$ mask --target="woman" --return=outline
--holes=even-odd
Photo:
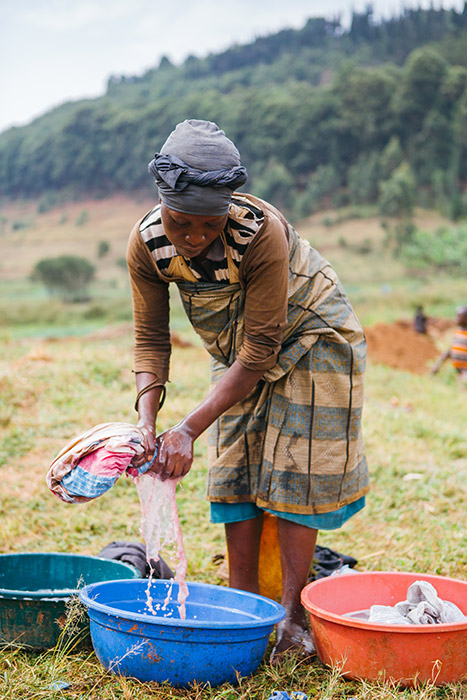
[[[168,375],[170,348],[168,286],[171,281],[178,285],[186,313],[212,358],[212,388],[208,396],[179,423],[156,438],[160,447],[154,469],[162,478],[182,478],[192,466],[194,441],[209,427],[208,447],[209,465],[208,488],[212,521],[225,523],[231,586],[258,593],[258,555],[264,510],[277,515],[283,577],[282,601],[287,617],[278,625],[274,658],[290,649],[310,655],[314,649],[299,595],[309,576],[318,528],[335,529],[363,507],[369,479],[360,429],[366,344],[363,333],[336,275],[327,262],[301,238],[273,206],[250,195],[234,193],[248,179],[235,146],[213,122],[190,119],[178,125],[149,166],[158,187],[161,203],[136,224],[131,235],[127,256],[133,295],[138,423],[146,437],[147,458],[154,452],[156,420]]]

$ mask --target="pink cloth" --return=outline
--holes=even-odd
[[[144,435],[138,427],[129,423],[117,422],[99,424],[70,440],[62,449],[52,462],[46,476],[47,485],[52,492],[63,501],[69,503],[76,503],[87,502],[99,494],[89,496],[84,494],[89,489],[83,488],[83,494],[78,495],[79,491],[68,492],[62,481],[79,466],[87,480],[87,486],[98,481],[116,479],[125,471],[124,462],[129,465],[134,457],[140,460],[144,453]],[[126,473],[134,477],[139,476],[147,465],[140,467],[128,466]],[[98,450],[102,452],[102,458],[94,467],[95,454]],[[81,485],[86,488],[86,482]]]
[[[132,453],[111,451],[103,447],[86,455],[80,459],[78,463],[80,467],[84,469],[89,473],[99,476],[118,477],[127,469],[134,455]]]

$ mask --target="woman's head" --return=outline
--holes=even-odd
[[[182,255],[186,258],[193,258],[198,256],[206,250],[223,231],[227,220],[228,214],[217,216],[207,216],[203,215],[179,212],[168,207],[162,203],[161,214],[162,222],[166,236],[175,247],[178,253]]]
[[[457,307],[456,312],[456,319],[457,325],[463,327],[463,328],[467,328],[467,305],[465,305]]]
[[[206,217],[220,217],[228,213],[232,192],[247,181],[247,171],[241,164],[239,152],[233,143],[215,123],[202,120],[186,120],[176,127],[149,165],[149,172],[154,176],[162,203],[172,211]]]

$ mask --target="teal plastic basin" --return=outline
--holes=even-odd
[[[93,556],[59,553],[20,553],[16,554],[0,554],[0,643],[20,645],[39,650],[55,647],[67,615],[67,602],[83,587],[92,583],[139,577],[139,573],[131,566],[121,562]],[[77,630],[81,637],[85,639],[87,631],[87,621]]]

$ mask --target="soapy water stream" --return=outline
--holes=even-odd
[[[188,588],[186,582],[187,560],[184,550],[176,500],[176,488],[181,479],[169,479],[162,481],[155,473],[148,472],[135,479],[135,483],[141,506],[141,533],[145,541],[147,561],[158,561],[160,550],[164,547],[176,545],[175,579],[171,578],[167,595],[161,608],[160,603],[155,606],[150,591],[153,574],[151,570],[146,591],[146,600],[148,609],[153,614],[157,616],[159,609],[166,610],[170,600],[174,579],[179,585],[178,601],[180,618],[186,620],[186,609],[185,602],[188,595]],[[165,616],[170,616],[172,612],[167,612]]]

